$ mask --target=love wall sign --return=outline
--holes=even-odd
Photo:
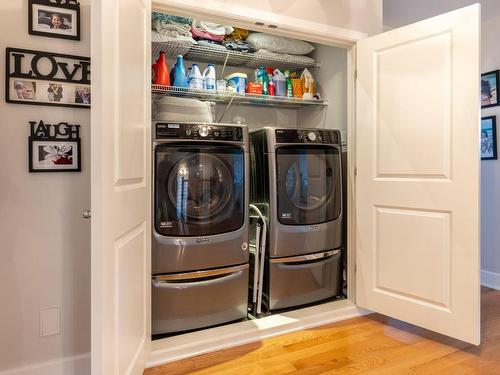
[[[10,103],[89,108],[91,103],[90,70],[90,58],[70,55],[14,48],[6,48],[6,101]]]

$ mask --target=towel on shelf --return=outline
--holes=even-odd
[[[197,41],[198,45],[203,46],[219,49],[217,50],[226,50],[226,46],[222,45],[220,41],[215,41],[203,39],[201,39]]]
[[[158,33],[173,37],[183,36],[186,37],[192,37],[189,25],[168,20],[162,20],[158,19],[153,22],[153,30],[157,31]]]
[[[215,35],[207,32],[202,29],[197,28],[196,26],[192,25],[191,28],[191,33],[193,37],[199,39],[203,39],[217,41],[221,41],[224,39],[224,35]]]
[[[187,46],[189,47],[198,43],[190,36],[180,35],[173,36],[171,35],[160,33],[153,29],[151,36],[153,43],[168,43],[175,44],[175,46]]]
[[[244,41],[247,37],[249,34],[249,30],[244,29],[236,27],[235,27],[232,33],[226,35],[225,40],[238,41]]]
[[[178,23],[186,24],[190,25],[192,23],[192,19],[191,18],[176,16],[161,13],[157,12],[153,12],[152,15],[152,23],[153,23],[158,20],[168,21],[172,21]]]
[[[192,23],[192,27],[199,31],[202,31],[212,35],[212,36],[216,37],[220,36],[224,37],[225,35],[230,34],[235,30],[232,26],[224,25],[193,19]]]
[[[225,47],[229,50],[241,52],[245,53],[254,52],[255,52],[255,50],[252,45],[244,41],[240,40],[224,40],[222,43],[224,47]]]

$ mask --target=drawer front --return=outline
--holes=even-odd
[[[273,259],[268,259],[269,278],[268,291],[268,305],[270,310],[280,309],[312,303],[338,295],[340,293],[341,279],[341,250],[333,250],[320,253],[312,254],[304,256]]]
[[[249,266],[247,264],[240,266],[228,267],[223,269],[159,276],[153,278],[152,293],[152,333],[157,334],[178,332],[206,327],[241,319],[247,317],[249,270]]]

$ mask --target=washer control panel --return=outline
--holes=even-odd
[[[312,129],[276,129],[275,131],[276,143],[300,143],[323,144],[334,144],[341,145],[340,132],[337,130]]]
[[[173,123],[157,123],[155,131],[156,133],[156,139],[181,139],[204,140],[236,141],[241,143],[243,140],[243,131],[241,127],[220,125],[216,124],[195,124]]]

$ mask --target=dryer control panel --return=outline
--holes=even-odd
[[[156,123],[156,139],[181,139],[204,140],[208,140],[212,141],[216,140],[225,141],[232,141],[243,142],[243,131],[241,127],[220,125],[216,124],[196,124],[174,123]]]
[[[276,129],[275,131],[276,143],[301,143],[324,144],[333,144],[340,145],[341,142],[340,137],[340,132],[337,130],[313,129]]]

